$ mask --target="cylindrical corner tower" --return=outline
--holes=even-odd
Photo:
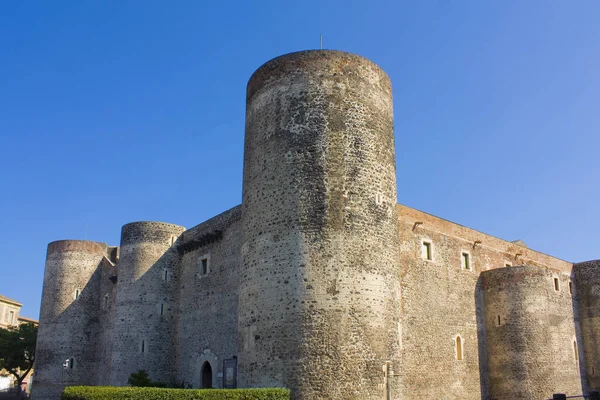
[[[595,260],[578,263],[573,266],[573,292],[577,300],[576,305],[577,305],[581,336],[583,343],[581,347],[583,364],[587,386],[584,390],[600,390],[600,280],[600,260]]]
[[[252,387],[291,387],[295,399],[381,399],[384,394],[384,365],[400,368],[398,344],[399,299],[398,246],[392,95],[390,80],[383,70],[371,61],[349,53],[322,50],[293,53],[272,59],[257,70],[248,82],[242,212],[243,216],[242,273],[239,301],[239,381],[241,386]]]
[[[175,319],[176,286],[175,282],[179,257],[173,244],[177,237],[185,231],[184,227],[172,224],[156,222],[135,222],[123,226],[121,236],[120,257],[117,266],[118,272],[116,302],[116,318],[114,324],[112,357],[111,364],[111,384],[119,386],[126,385],[130,374],[142,369],[147,371],[152,380],[160,382],[168,382],[173,379],[175,363]]]
[[[488,270],[481,273],[485,315],[485,335],[490,388],[489,392],[492,399],[502,400],[525,399],[540,399],[552,397],[553,393],[581,394],[581,384],[579,374],[578,357],[574,353],[576,337],[572,301],[568,288],[568,277],[543,268],[527,266],[519,266]]]
[[[33,398],[37,400],[58,399],[63,388],[68,385],[94,385],[98,366],[95,354],[95,337],[98,333],[99,287],[99,278],[98,267],[107,249],[107,244],[88,241],[64,240],[50,243],[48,246],[44,277],[40,321],[36,351],[35,370],[35,383],[33,387]]]

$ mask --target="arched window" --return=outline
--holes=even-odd
[[[462,338],[460,336],[456,336],[455,341],[456,359],[459,360],[463,360]]]
[[[202,379],[201,386],[203,388],[212,388],[212,368],[209,362],[205,361],[202,367],[201,374],[201,381]]]

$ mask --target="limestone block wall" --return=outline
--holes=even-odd
[[[138,222],[125,225],[122,229],[116,299],[116,311],[112,339],[111,376],[110,385],[126,385],[130,374],[144,368],[153,380],[165,382],[175,381],[176,359],[174,355],[176,347],[173,339],[176,335],[177,287],[177,272],[180,259],[174,242],[186,228],[177,225],[155,222]]]
[[[101,275],[99,267],[106,253],[107,244],[87,241],[65,240],[50,243],[47,253],[36,355],[35,382],[32,395],[35,400],[57,399],[64,386],[76,384],[91,385],[96,384],[96,372],[99,367],[95,346],[98,342],[99,324],[99,294]],[[72,360],[65,369],[63,365],[66,360]]]
[[[204,223],[185,232],[178,243],[178,249],[182,255],[179,284],[178,329],[177,339],[178,380],[195,388],[202,387],[202,373],[207,361],[210,365],[212,376],[212,387],[222,387],[222,366],[223,360],[237,355],[238,335],[237,337],[238,298],[241,258],[240,254],[241,240],[241,207],[237,206]],[[207,260],[207,273],[202,272],[202,260]]]
[[[573,291],[575,295],[578,315],[581,329],[580,333],[581,337],[580,351],[581,357],[583,384],[585,390],[600,390],[600,260],[594,260],[592,261],[578,263],[573,266]]]
[[[481,277],[485,308],[485,319],[490,398],[495,399],[538,399],[551,398],[553,393],[582,394],[582,389],[579,368],[579,355],[575,353],[576,336],[572,297],[568,289],[569,276],[555,273],[547,269],[528,266],[517,266],[482,272]]]
[[[291,388],[296,399],[381,399],[385,391],[382,367],[388,362],[400,369],[398,332],[399,308],[398,244],[392,103],[390,79],[377,65],[359,56],[335,51],[308,51],[286,55],[270,61],[257,70],[248,82],[242,214],[243,228],[241,283],[239,298],[239,381],[242,386],[285,386]]]

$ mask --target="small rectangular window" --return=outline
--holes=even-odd
[[[74,299],[77,300],[80,295],[80,290],[78,289],[76,289],[74,295]]]
[[[167,269],[164,270],[163,279],[164,281],[168,281],[168,279],[169,273]]]
[[[462,268],[467,270],[471,270],[470,255],[469,253],[463,252],[462,252],[461,256]]]
[[[569,289],[569,293],[572,294],[573,294],[573,288],[572,281],[569,281],[568,283]]]
[[[203,275],[207,275],[209,271],[208,266],[208,258],[205,257],[200,260],[200,274]]]
[[[555,291],[559,291],[560,289],[559,283],[559,279],[555,277],[554,280],[554,287]]]
[[[8,323],[12,325],[14,323],[14,319],[15,313],[14,311],[9,311],[9,314]]]
[[[163,316],[164,314],[164,303],[161,303],[160,308],[160,315]]]
[[[430,242],[423,241],[422,244],[422,257],[426,260],[432,260],[432,246]]]
[[[499,327],[501,324],[501,318],[499,314],[497,317],[497,323]]]
[[[146,349],[145,348],[145,340],[142,340],[141,345],[141,352],[144,353]]]
[[[505,263],[505,267],[510,267],[513,265],[510,263]]]
[[[73,369],[74,365],[74,358],[70,358],[69,361],[68,366],[69,364],[69,369]]]
[[[107,293],[104,297],[104,301],[103,306],[104,309],[108,308],[109,299],[109,295]]]

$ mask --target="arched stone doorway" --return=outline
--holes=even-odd
[[[213,381],[212,372],[212,368],[209,362],[205,361],[202,367],[201,372],[201,388],[212,388],[212,379]]]

